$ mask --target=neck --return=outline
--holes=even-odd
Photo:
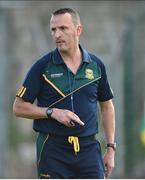
[[[77,62],[82,59],[81,56],[81,51],[79,47],[80,46],[76,47],[67,52],[60,52],[61,55],[64,61],[64,62],[68,63],[66,62],[69,62],[72,63],[70,62],[75,63],[77,60]]]
[[[74,49],[70,52],[64,53],[60,52],[60,53],[62,57],[64,62],[69,69],[70,69],[75,75],[78,69],[81,64],[82,60],[82,56],[81,51],[78,45],[78,48]]]

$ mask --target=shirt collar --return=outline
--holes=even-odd
[[[54,64],[64,64],[64,62],[57,48],[53,51],[53,60]],[[83,62],[89,63],[90,61],[91,63],[91,58],[89,54],[85,49],[80,46],[82,45],[79,45],[79,47],[82,53]]]

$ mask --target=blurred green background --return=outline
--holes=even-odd
[[[51,13],[55,10],[61,7],[68,7],[76,9],[80,14],[84,30],[81,39],[81,43],[85,48],[99,56],[105,64],[107,69],[107,73],[115,96],[113,100],[115,105],[116,113],[116,140],[117,144],[116,159],[116,165],[111,178],[145,178],[145,144],[141,140],[140,136],[143,131],[145,132],[145,110],[144,106],[145,102],[145,1],[55,1],[0,1],[0,178],[36,178],[36,160],[35,141],[36,135],[32,129],[32,121],[20,118],[16,118],[13,114],[12,107],[15,95],[21,84],[30,66],[38,59],[49,51],[54,48],[49,29],[49,21]],[[104,136],[100,122],[100,133],[98,136],[101,142],[103,152],[104,150]],[[142,138],[145,142],[145,137],[142,133]]]

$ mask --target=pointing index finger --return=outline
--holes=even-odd
[[[72,121],[73,121],[81,125],[82,126],[84,126],[85,125],[83,121],[81,121],[79,117],[76,115],[74,115],[72,119]]]

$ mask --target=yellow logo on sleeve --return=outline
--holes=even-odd
[[[92,69],[86,69],[85,72],[85,77],[90,80],[93,80],[94,78],[94,73]]]

